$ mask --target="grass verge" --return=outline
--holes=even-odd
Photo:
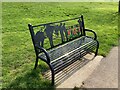
[[[2,3],[2,41],[3,45],[2,50],[2,56],[3,54],[2,61],[3,81],[3,88],[50,88],[54,88],[50,86],[50,82],[44,79],[40,71],[43,69],[39,68],[38,69],[34,71],[33,68],[34,66],[35,56],[31,39],[27,24],[31,23],[34,25],[49,22],[62,20],[76,17],[81,15],[82,14],[84,15],[85,23],[85,27],[91,29],[92,29],[96,32],[98,37],[98,41],[100,42],[99,54],[105,56],[106,56],[112,47],[118,45],[118,36],[120,36],[120,34],[118,34],[118,13],[117,7],[118,9],[118,3],[114,2],[113,3],[107,2],[96,2],[98,3],[88,2],[84,3],[82,2],[78,2],[58,3],[35,3],[31,2],[27,3],[23,2],[5,2],[7,3]],[[43,66],[47,66],[41,62],[38,62]]]

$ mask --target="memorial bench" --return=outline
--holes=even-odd
[[[99,42],[97,40],[97,36],[95,32],[91,30],[87,29],[85,29],[83,17],[83,15],[82,15],[79,17],[66,20],[64,20],[56,22],[49,23],[37,25],[32,26],[34,25],[28,24],[28,25],[30,32],[32,40],[33,43],[36,56],[35,68],[35,70],[38,64],[38,59],[42,60],[42,61],[46,62],[49,67],[51,71],[51,75],[52,85],[56,84],[55,83],[55,74],[56,74],[65,68],[73,63],[77,60],[80,60],[82,57],[91,52],[95,52],[95,56],[94,57],[97,55],[99,46]],[[89,32],[93,34],[92,36],[86,35],[86,32]]]

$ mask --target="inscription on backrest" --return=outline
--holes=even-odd
[[[81,21],[77,19],[78,20],[71,20],[74,22],[66,22],[68,21],[64,22],[57,23],[51,24],[47,24],[40,26],[36,28],[35,26],[34,31],[36,31],[35,35],[34,36],[35,44],[39,45],[47,49],[51,48],[58,45],[69,41],[74,39],[75,38],[80,37],[82,32],[82,25]],[[75,23],[75,24],[72,23],[76,22]]]

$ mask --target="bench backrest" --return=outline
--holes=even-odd
[[[65,20],[64,20],[56,22],[49,23],[32,26],[33,25],[29,24],[28,25],[32,39],[35,50],[36,52],[36,48],[35,45],[37,45],[43,47],[48,50],[49,49],[53,48],[60,45],[75,39],[77,38],[85,35],[84,24],[83,16],[81,16],[76,18]]]

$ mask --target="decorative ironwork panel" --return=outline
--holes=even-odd
[[[35,44],[39,45],[47,49],[52,48],[56,46],[64,43],[74,39],[81,36],[82,32],[82,21],[79,19],[74,19],[76,20],[65,21],[57,23],[47,24],[41,25],[38,27],[34,27],[35,34],[34,37]]]

